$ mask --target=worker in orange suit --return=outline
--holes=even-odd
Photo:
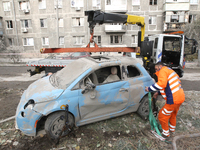
[[[149,87],[146,87],[145,90],[146,91],[148,92],[157,91],[153,96],[155,98],[157,98],[158,94],[161,94],[162,96],[166,101],[165,105],[163,106],[159,112],[158,117],[159,120],[163,131],[162,132],[162,136],[166,138],[170,136],[170,132],[174,133],[175,132],[176,122],[176,118],[180,105],[184,102],[185,98],[185,95],[183,90],[181,86],[181,82],[177,73],[170,68],[164,66],[162,62],[158,62],[155,66],[156,74],[158,78],[158,82],[157,82]]]

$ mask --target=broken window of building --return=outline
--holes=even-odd
[[[59,18],[58,22],[59,20],[59,27],[64,27],[63,22],[63,18]]]
[[[93,7],[96,8],[100,9],[101,7],[101,0],[93,0],[92,3]]]
[[[84,26],[84,18],[76,17],[78,18],[72,18],[72,20],[73,26]]]
[[[62,0],[54,0],[54,5],[56,9],[57,7],[58,4],[58,8],[62,8]]]
[[[132,5],[140,5],[140,0],[132,0]]]
[[[29,1],[19,1],[19,10],[29,10],[30,8],[30,6]]]
[[[23,45],[26,46],[34,46],[34,42],[33,38],[24,38],[23,41]]]
[[[47,26],[47,19],[40,19],[40,24],[41,28],[46,28]]]
[[[190,0],[190,4],[198,4],[198,0]]]
[[[157,0],[149,0],[149,5],[157,5]]]
[[[13,27],[13,25],[12,20],[8,20],[7,22],[6,20],[7,25],[7,29],[12,29]]]
[[[74,45],[80,45],[84,44],[84,36],[75,36],[73,37]]]
[[[3,2],[3,5],[4,11],[10,11],[10,2]]]
[[[43,37],[42,40],[42,45],[49,45],[49,38],[47,37]]]
[[[156,25],[156,16],[149,16],[149,24],[152,25]]]
[[[8,40],[9,46],[13,46],[14,44],[14,39],[12,38],[8,38]]]
[[[121,44],[122,42],[122,35],[111,35],[110,38],[110,43],[113,44]]]
[[[46,9],[46,0],[39,0],[39,9]]]
[[[71,7],[83,7],[83,3],[84,5],[83,1],[84,0],[71,0]]]
[[[31,20],[21,20],[21,27],[24,28],[30,28],[31,26]]]

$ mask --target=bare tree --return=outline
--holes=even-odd
[[[21,52],[25,51],[24,50],[23,46],[9,46],[11,47],[7,47],[8,56],[10,60],[14,63],[18,63],[21,62],[21,55],[22,57]]]
[[[197,47],[198,53],[198,66],[200,66],[200,14],[198,14],[192,21],[191,23],[187,23],[182,29],[183,30],[185,35],[189,38],[191,39],[195,39],[198,43],[198,49]]]

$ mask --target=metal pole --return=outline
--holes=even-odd
[[[58,0],[56,0],[56,13],[57,27],[57,47],[59,47],[59,21],[58,8]]]
[[[14,0],[12,0],[13,6],[13,10],[15,23],[15,27],[17,40],[17,46],[19,46],[19,42],[18,33],[16,20],[16,16],[15,9]]]

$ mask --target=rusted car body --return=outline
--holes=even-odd
[[[37,136],[39,130],[44,129],[51,138],[57,138],[64,124],[64,120],[60,116],[64,115],[64,109],[67,104],[69,107],[69,122],[70,126],[79,126],[106,119],[137,111],[140,109],[139,113],[144,116],[148,116],[148,110],[143,110],[141,105],[145,105],[144,99],[147,94],[145,91],[145,86],[153,85],[154,81],[140,63],[135,58],[123,57],[93,56],[95,57],[87,57],[76,60],[67,65],[66,67],[52,75],[40,79],[32,83],[24,92],[22,96],[16,112],[16,127],[21,130],[25,134],[31,136]],[[107,77],[111,75],[116,77],[111,80]],[[112,73],[114,67],[115,74]],[[144,107],[148,109],[148,104]]]

